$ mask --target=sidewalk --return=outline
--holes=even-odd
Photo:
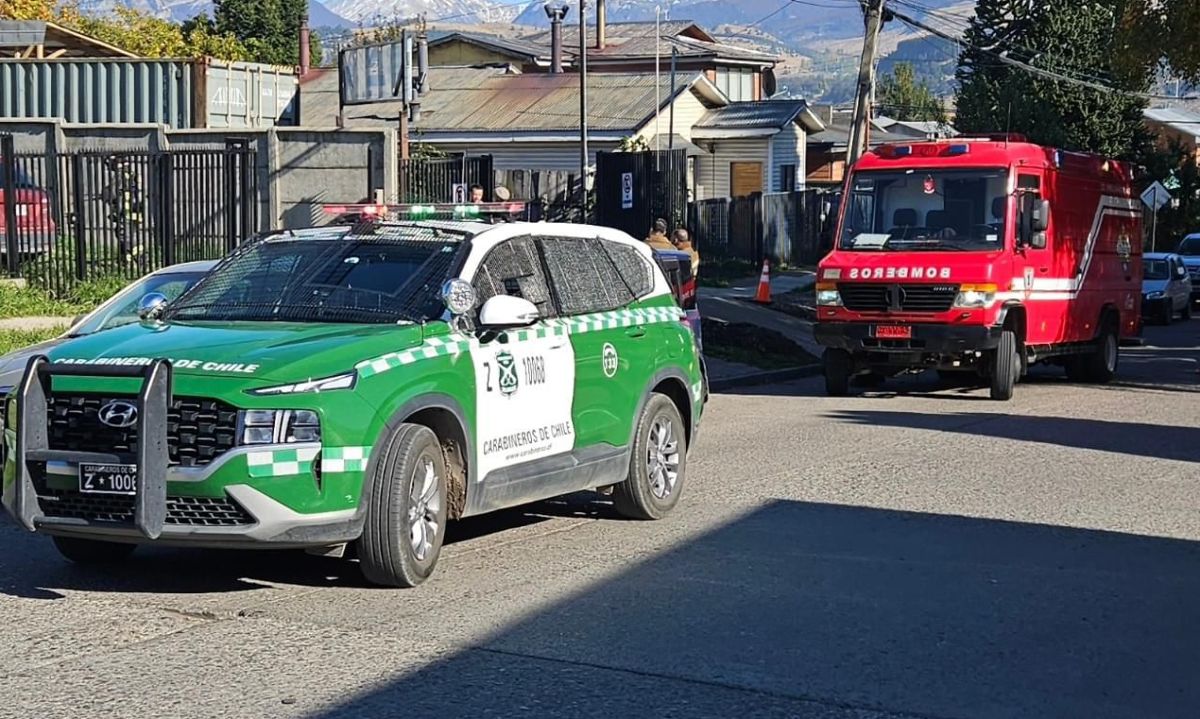
[[[731,323],[748,323],[778,332],[802,347],[810,354],[819,358],[823,350],[814,340],[812,332],[812,322],[752,302],[759,280],[755,277],[739,281],[729,288],[700,287],[698,291],[698,304],[702,316]],[[781,273],[771,279],[772,297],[790,292],[811,288],[816,282],[815,273],[804,271]]]

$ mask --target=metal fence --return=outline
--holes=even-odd
[[[461,155],[444,158],[417,158],[400,161],[399,170],[401,203],[445,203],[468,201],[470,185],[478,185],[483,188],[485,201],[492,201],[494,177],[491,155],[472,157]],[[456,187],[462,196],[455,197]]]
[[[831,210],[833,194],[817,190],[804,190],[795,192],[759,194],[747,197],[711,199],[690,203],[688,210],[688,222],[697,248],[704,256],[716,259],[736,259],[754,263],[770,258],[773,262],[791,265],[814,264],[828,251],[834,214]]]
[[[5,275],[23,278],[60,296],[82,281],[112,277],[131,279],[163,266],[191,260],[219,258],[257,229],[257,183],[254,151],[243,142],[231,141],[223,149],[132,152],[84,151],[51,155],[16,153],[12,136],[0,136],[0,258]]]

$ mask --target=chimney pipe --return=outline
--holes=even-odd
[[[597,24],[597,49],[604,49],[606,45],[606,5],[605,0],[597,0],[596,12]]]
[[[559,74],[563,72],[562,59],[563,34],[562,27],[563,21],[570,8],[564,4],[545,3],[544,10],[551,23],[551,64],[550,73]]]
[[[310,67],[310,31],[308,23],[307,13],[302,20],[299,32],[299,76],[303,77],[308,74]]]

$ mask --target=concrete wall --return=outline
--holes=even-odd
[[[387,201],[395,201],[398,191],[396,159],[398,151],[395,129],[335,129],[275,128],[247,131],[203,129],[172,130],[160,125],[68,125],[53,121],[0,121],[0,134],[13,134],[17,152],[49,155],[79,151],[222,150],[229,140],[245,140],[256,152],[257,201],[259,206],[259,230],[298,228],[327,220],[320,208],[323,203],[351,203],[371,200],[374,190],[382,190]],[[188,202],[186,194],[176,190],[177,202]]]

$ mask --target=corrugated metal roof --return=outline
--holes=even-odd
[[[658,33],[654,22],[611,23],[607,25],[606,44],[601,50],[595,47],[595,26],[589,26],[589,60],[603,61],[609,59],[647,58],[655,56],[656,50],[669,57],[672,45],[677,48],[680,57],[717,57],[725,59],[755,61],[770,63],[778,61],[778,57],[749,49],[718,42],[691,21],[670,21],[661,23]],[[563,27],[563,44],[564,56],[575,58],[578,54],[579,34],[577,25],[568,24]],[[545,55],[549,54],[550,32],[546,31],[523,37],[523,43],[541,46]]]
[[[530,42],[519,38],[513,39],[479,33],[451,32],[430,41],[430,47],[434,47],[448,42],[461,41],[493,48],[518,56],[532,59],[549,58],[549,43],[544,45]]]
[[[496,67],[432,67],[430,71],[430,90],[422,99],[420,120],[412,126],[415,132],[577,132],[579,116],[579,74],[513,74]],[[631,131],[643,125],[654,112],[656,97],[666,104],[670,95],[670,76],[664,72],[657,82],[654,73],[600,73],[588,77],[589,126],[596,131]],[[330,70],[303,85],[302,108],[305,124],[335,125],[338,109],[337,72]],[[344,107],[345,118],[367,124],[375,121],[394,124],[402,106],[398,101]],[[677,80],[677,92],[684,92],[698,75]]]
[[[751,102],[736,102],[723,107],[709,110],[694,127],[698,129],[778,129],[795,120],[797,116],[805,110],[808,104],[803,100],[770,100]]]
[[[1143,116],[1148,120],[1166,125],[1179,132],[1200,138],[1200,112],[1195,112],[1179,107],[1146,109]]]

